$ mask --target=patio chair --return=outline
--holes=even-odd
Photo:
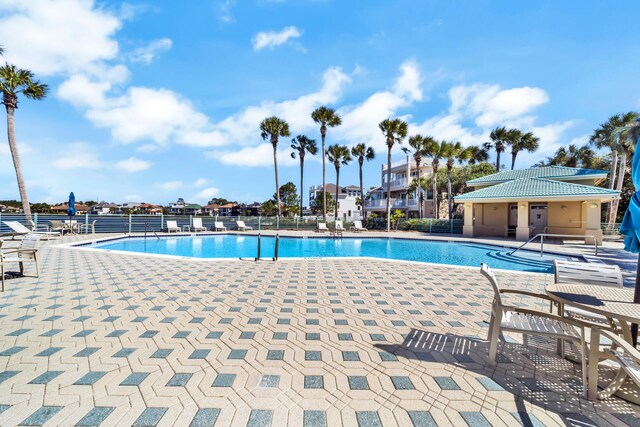
[[[95,225],[97,221],[98,220],[95,220],[90,223],[84,223],[80,224],[80,231],[81,235],[83,232],[87,235],[91,229],[91,234],[95,234]]]
[[[606,338],[612,342],[611,346],[606,352],[620,365],[620,369],[612,382],[603,390],[597,393],[597,399],[606,399],[616,392],[623,384],[628,377],[640,387],[640,351],[635,348],[621,337],[612,331],[603,330],[599,331],[602,337]]]
[[[623,287],[623,278],[620,268],[616,265],[612,265],[596,263],[574,262],[554,259],[554,281],[556,284],[561,283],[567,283],[590,284],[600,286]],[[565,315],[582,320],[595,323],[600,327],[611,327],[606,317],[571,306],[565,304],[564,311]]]
[[[495,365],[499,336],[502,331],[520,333],[524,335],[538,335],[558,339],[558,354],[563,357],[564,347],[561,340],[566,340],[580,344],[581,352],[582,377],[585,394],[587,389],[586,375],[587,371],[586,365],[587,353],[584,324],[577,320],[559,316],[551,313],[519,307],[504,305],[502,301],[502,295],[507,294],[523,295],[552,301],[547,295],[516,289],[501,289],[493,272],[486,264],[481,263],[481,274],[487,278],[493,287],[494,295],[490,324],[488,333],[489,347],[488,361],[490,367]]]
[[[166,231],[169,233],[174,231],[176,232],[180,232],[181,230],[179,226],[178,228],[177,221],[175,220],[167,220],[166,223]]]
[[[30,233],[23,238],[18,247],[6,249],[0,249],[0,273],[2,286],[1,287],[2,292],[4,292],[5,272],[6,269],[5,264],[12,263],[19,263],[20,274],[24,276],[24,262],[31,262],[35,263],[36,273],[36,277],[39,277],[39,271],[36,253],[37,253],[36,245],[41,236],[38,234]]]
[[[28,228],[24,225],[17,221],[3,221],[3,223],[13,230],[15,234],[20,235],[37,234],[43,237],[61,237],[61,232],[45,231],[33,231]]]
[[[202,225],[202,218],[194,217],[192,221],[192,227],[194,231],[205,231],[208,229]]]
[[[214,226],[214,231],[227,231],[227,227],[225,226],[224,226],[223,222],[219,221],[215,221]]]
[[[330,230],[327,228],[327,224],[323,222],[319,222],[317,225],[316,232],[325,232]]]
[[[253,228],[245,225],[244,221],[237,220],[239,221],[236,221],[238,231],[254,230],[253,229]]]
[[[358,220],[354,220],[354,225],[349,229],[352,231],[357,232],[364,231],[368,231],[368,229],[364,227],[363,228],[362,221]]]

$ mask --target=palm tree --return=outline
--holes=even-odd
[[[362,217],[365,218],[364,200],[363,183],[363,165],[365,160],[370,161],[375,158],[375,153],[373,147],[368,147],[363,143],[361,143],[351,148],[351,155],[358,159],[359,168],[360,190],[360,195],[361,209]]]
[[[277,146],[279,137],[289,137],[290,135],[289,126],[287,122],[274,116],[272,116],[263,120],[260,125],[261,135],[262,139],[265,140],[269,139],[273,147],[274,159],[275,176],[276,192],[277,212],[278,217],[280,217],[281,213],[280,190],[278,176],[277,151]]]
[[[433,175],[432,180],[432,191],[434,215],[434,219],[439,217],[438,205],[437,174],[439,167],[440,159],[445,157],[448,143],[447,141],[443,141],[439,142],[435,140],[431,140],[426,144],[425,149],[426,155],[432,158],[432,171]]]
[[[429,187],[429,180],[425,177],[421,176],[419,177],[413,178],[409,185],[407,190],[407,194],[418,193],[418,197],[421,208],[424,201],[424,195],[427,191]],[[422,212],[420,209],[420,215]]]
[[[309,138],[304,135],[298,135],[296,138],[292,139],[291,149],[295,150],[291,153],[291,157],[295,159],[297,155],[300,160],[300,216],[302,216],[303,210],[303,178],[304,162],[305,154],[308,153],[314,156],[317,152],[317,144],[315,140]]]
[[[323,173],[322,177],[323,193],[323,217],[326,217],[326,193],[325,189],[326,181],[326,173],[325,158],[326,154],[325,147],[325,142],[327,127],[335,127],[341,125],[342,121],[340,117],[333,109],[322,106],[319,107],[311,113],[311,117],[315,123],[320,124],[320,129],[322,144],[322,167]]]
[[[469,155],[467,150],[462,146],[460,142],[443,142],[444,146],[442,149],[442,157],[446,159],[447,173],[447,181],[448,203],[449,220],[452,220],[452,184],[451,179],[452,171],[455,161],[457,161],[461,163],[467,159]]]
[[[474,165],[478,163],[484,162],[488,160],[489,156],[487,149],[482,146],[470,146],[467,148],[468,156],[468,162],[470,165]]]
[[[557,165],[569,167],[590,167],[595,153],[588,146],[578,147],[574,144],[571,144],[566,147],[559,148],[552,157],[548,158],[548,165]]]
[[[327,153],[327,157],[329,161],[333,163],[336,171],[336,183],[335,196],[336,202],[335,215],[335,219],[339,218],[338,217],[339,201],[338,197],[339,193],[339,177],[340,165],[347,165],[352,159],[348,147],[335,144],[328,147]]]
[[[630,159],[635,151],[637,142],[640,137],[640,114],[633,112],[629,112],[621,115],[620,120],[623,124],[615,129],[612,134],[618,141],[618,145],[620,153],[620,162],[617,177],[616,189],[621,193],[623,186],[627,168],[628,159]],[[609,214],[608,223],[611,224],[615,223],[619,205],[619,199],[611,201],[611,208]]]
[[[488,150],[495,149],[497,157],[496,160],[496,171],[499,172],[500,170],[500,161],[501,153],[505,151],[505,146],[507,145],[509,136],[509,131],[504,127],[497,127],[491,131],[490,136],[491,142],[484,143],[484,148]]]
[[[416,163],[417,178],[421,178],[421,163],[423,158],[426,153],[425,150],[426,144],[427,144],[434,139],[430,136],[424,137],[418,134],[417,135],[409,137],[408,142],[409,146],[413,149],[413,157]],[[422,194],[420,191],[419,196],[419,216],[420,220],[423,216],[422,211],[423,205]],[[409,153],[409,148],[403,148],[404,153]]]
[[[513,129],[509,131],[511,137],[510,140],[512,160],[511,169],[512,171],[514,169],[517,156],[520,151],[532,152],[536,151],[539,147],[539,138],[537,137],[531,132],[522,133],[522,132],[516,129]]]
[[[386,203],[387,225],[387,232],[390,232],[390,198],[391,176],[391,150],[396,143],[401,144],[403,139],[407,136],[407,123],[397,118],[393,119],[388,118],[379,123],[379,128],[385,137],[388,150],[387,185],[387,199]]]
[[[14,166],[24,214],[28,220],[31,218],[31,212],[22,171],[20,158],[15,133],[15,128],[14,113],[18,106],[18,93],[29,99],[39,100],[45,98],[48,90],[48,86],[34,79],[34,75],[31,71],[17,68],[13,65],[6,64],[0,67],[0,90],[3,96],[3,103],[5,106],[7,114],[7,122],[8,140]]]

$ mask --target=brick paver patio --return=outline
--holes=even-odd
[[[41,278],[8,279],[6,292],[0,295],[0,425],[251,426],[376,426],[597,425],[638,425],[639,407],[618,399],[595,403],[582,399],[579,366],[557,357],[542,344],[525,348],[508,336],[495,370],[486,368],[486,323],[492,296],[489,284],[475,269],[378,260],[281,260],[277,262],[224,261],[192,261],[57,248],[46,242],[41,245]],[[501,272],[498,277],[511,285],[540,291],[552,276]]]

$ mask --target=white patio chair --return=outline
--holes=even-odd
[[[23,238],[18,247],[6,249],[0,249],[0,273],[2,286],[1,289],[4,293],[5,271],[6,269],[5,264],[14,263],[19,263],[20,274],[24,276],[24,262],[30,262],[35,263],[36,273],[36,277],[39,277],[39,270],[36,253],[37,253],[36,245],[41,236],[38,234],[30,233]]]
[[[564,347],[561,340],[566,340],[580,344],[581,352],[582,377],[585,394],[587,389],[586,367],[587,353],[584,324],[576,320],[537,310],[505,305],[502,301],[502,294],[514,294],[550,300],[548,296],[523,290],[511,289],[501,289],[493,272],[486,264],[481,263],[481,272],[490,282],[494,291],[494,296],[489,331],[488,330],[489,350],[488,361],[490,367],[495,365],[499,336],[502,331],[514,332],[529,335],[537,335],[559,339],[558,355],[563,356]]]
[[[245,225],[244,221],[238,220],[236,222],[238,231],[254,230],[253,229],[253,228]]]
[[[51,219],[49,228],[51,232],[57,232],[61,234],[62,235],[67,228],[64,225],[63,221],[59,220],[52,220]]]
[[[202,218],[194,217],[192,221],[192,227],[194,231],[205,231],[208,229],[202,225]]]
[[[344,228],[342,220],[335,220],[334,225],[335,230],[338,231],[344,231]]]
[[[606,351],[620,366],[618,373],[612,382],[603,390],[597,394],[598,399],[606,399],[616,392],[623,384],[628,377],[640,387],[640,351],[635,348],[621,337],[613,332],[605,330],[600,331],[601,336],[609,339],[612,343],[611,347]],[[593,363],[597,363],[595,360]]]
[[[574,262],[554,259],[554,281],[556,284],[561,283],[569,283],[590,284],[600,286],[623,287],[623,278],[620,268],[616,265],[612,265],[596,263]],[[571,306],[565,304],[564,309],[565,315],[582,320],[595,323],[600,327],[612,327],[606,317]]]
[[[174,231],[176,232],[180,232],[181,230],[179,226],[178,228],[177,221],[175,220],[167,220],[166,223],[166,231],[169,233]]]
[[[16,234],[20,235],[37,234],[43,237],[61,237],[61,232],[43,231],[33,231],[28,228],[24,225],[17,221],[3,221],[3,223],[13,230]]]
[[[214,226],[214,231],[227,231],[227,227],[225,226],[224,226],[223,222],[219,221],[215,221]]]
[[[80,231],[81,235],[83,233],[88,234],[91,230],[91,234],[95,234],[95,225],[97,221],[98,220],[95,220],[90,223],[81,223],[80,226]]]
[[[354,220],[354,224],[350,229],[355,232],[366,231],[368,231],[368,229],[364,227],[363,228],[362,221],[360,220]]]
[[[330,230],[327,228],[327,224],[323,222],[319,222],[317,225],[316,233],[317,232],[325,232]]]

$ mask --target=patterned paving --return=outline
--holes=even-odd
[[[582,400],[579,367],[548,352],[546,343],[524,347],[508,336],[495,370],[486,369],[486,322],[492,297],[488,283],[473,269],[371,260],[281,260],[277,262],[213,261],[187,261],[53,248],[42,243],[41,278],[8,279],[6,292],[0,295],[0,425],[157,426],[358,426],[617,425],[638,425],[639,408],[619,399],[596,403]],[[551,280],[549,275],[509,274],[510,285],[538,290]]]

